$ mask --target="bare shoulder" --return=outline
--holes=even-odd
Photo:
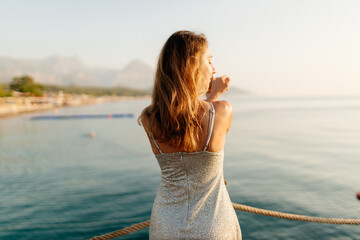
[[[149,130],[148,129],[148,123],[147,118],[145,114],[141,114],[141,115],[138,120],[139,125],[141,125],[144,129],[147,134],[148,134]]]
[[[221,101],[217,101],[213,102],[213,103],[215,110],[216,114],[219,114],[224,116],[225,117],[232,115],[233,111],[232,106],[228,101],[224,101],[225,100]]]
[[[215,101],[217,102],[213,102],[213,103],[215,110],[215,125],[219,128],[224,130],[226,134],[229,130],[231,125],[232,119],[233,111],[232,107],[230,103],[226,101]]]
[[[138,117],[138,121],[139,125],[143,126],[146,125],[147,120],[145,114],[141,114],[139,118]]]

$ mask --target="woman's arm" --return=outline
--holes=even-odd
[[[210,85],[209,90],[206,94],[206,100],[204,101],[212,102],[217,100],[221,95],[227,91],[228,91],[230,80],[231,79],[227,76],[225,75],[220,77],[219,77],[212,81],[211,81]]]
[[[213,129],[213,133],[209,143],[209,151],[216,152],[224,148],[226,135],[229,130],[231,126],[233,111],[232,107],[230,103],[226,101],[214,101],[213,104],[215,108],[215,119]]]

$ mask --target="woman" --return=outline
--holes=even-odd
[[[150,239],[241,239],[241,233],[239,223],[224,183],[223,172],[223,164],[225,136],[231,126],[232,112],[231,105],[225,101],[214,101],[227,90],[230,79],[225,76],[213,80],[214,68],[211,62],[211,55],[206,37],[202,34],[198,34],[188,31],[179,31],[172,34],[163,47],[159,57],[156,73],[151,105],[145,108],[139,118],[148,136],[153,151],[161,169],[161,181],[152,210],[150,225]],[[208,99],[204,101],[199,98],[206,93]]]

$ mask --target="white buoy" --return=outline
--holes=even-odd
[[[95,138],[95,132],[93,131],[90,132],[90,137],[93,138]]]

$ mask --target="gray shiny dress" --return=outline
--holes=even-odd
[[[223,150],[216,152],[210,152],[206,151],[212,133],[215,111],[211,103],[209,122],[209,131],[204,150],[200,152],[186,153],[188,152],[163,153],[153,137],[151,137],[160,153],[155,155],[161,169],[161,182],[153,205],[150,224],[149,237],[156,240],[165,239],[169,240],[184,239],[192,239],[223,240],[241,239],[241,232],[238,220],[228,193],[224,183],[223,172],[223,166],[224,154]]]

